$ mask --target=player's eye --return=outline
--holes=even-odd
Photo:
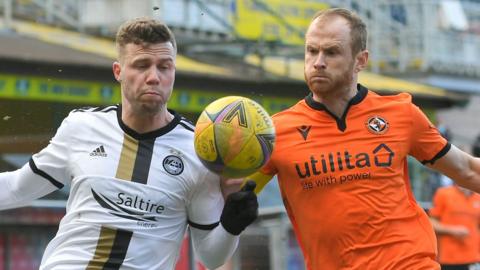
[[[170,65],[166,64],[162,65],[161,64],[158,68],[161,70],[166,70],[170,69]]]
[[[312,47],[307,47],[306,49],[307,53],[312,54],[314,54],[318,52],[318,50]]]
[[[326,51],[325,49],[325,54],[329,56],[333,56],[337,54],[337,50],[335,49],[327,49]]]

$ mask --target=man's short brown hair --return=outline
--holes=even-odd
[[[352,54],[355,55],[359,52],[366,49],[367,37],[367,32],[366,25],[358,15],[351,11],[347,9],[341,8],[332,8],[317,12],[313,17],[312,21],[318,18],[320,19],[327,18],[333,16],[338,16],[342,17],[348,21],[350,28]]]
[[[137,18],[124,22],[119,28],[116,35],[116,45],[119,52],[128,44],[132,43],[138,45],[145,45],[161,43],[170,42],[176,52],[176,43],[175,38],[168,26],[156,20],[148,18]]]

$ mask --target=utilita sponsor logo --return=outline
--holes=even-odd
[[[309,160],[302,163],[295,163],[295,168],[298,175],[301,179],[324,174],[339,171],[352,170],[358,168],[366,168],[374,166],[379,167],[388,167],[392,165],[394,154],[392,150],[385,144],[380,144],[370,153],[363,152],[359,153],[350,153],[347,149],[342,152],[319,154],[321,155],[311,155]]]

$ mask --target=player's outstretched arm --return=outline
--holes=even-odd
[[[468,228],[462,225],[442,224],[437,218],[431,217],[430,216],[430,220],[432,225],[434,229],[437,234],[445,235],[449,235],[459,239],[463,239],[469,235],[469,231]]]
[[[227,196],[223,210],[220,219],[220,223],[215,229],[208,231],[197,229],[192,227],[191,229],[193,242],[196,252],[202,262],[209,268],[216,268],[224,264],[233,254],[238,244],[238,235],[258,217],[258,203],[256,195],[254,191],[256,185],[254,181],[250,181],[239,191],[232,193]]]
[[[265,174],[259,171],[244,178],[232,179],[221,179],[221,186],[222,192],[225,198],[230,194],[239,190],[248,182],[251,181],[255,182],[256,186],[254,190],[255,194],[259,194],[263,189],[268,182],[273,178],[273,175]]]
[[[0,173],[0,210],[19,207],[26,205],[35,199],[40,198],[58,189],[58,188],[49,182],[39,178],[32,170],[28,164],[15,171]]]
[[[478,193],[480,193],[480,158],[476,158],[452,145],[450,150],[442,157],[436,161],[433,165],[428,166],[435,169],[454,180],[457,184],[461,186],[469,189]]]

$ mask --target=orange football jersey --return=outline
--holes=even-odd
[[[480,238],[478,225],[480,220],[480,195],[475,193],[467,196],[454,186],[439,188],[434,197],[433,206],[430,210],[430,215],[438,219],[442,224],[455,225],[462,225],[469,229],[469,235],[462,239],[449,235],[438,235],[439,245],[439,262],[443,264],[469,264],[478,262],[480,259],[478,244]]]
[[[410,95],[381,96],[359,85],[357,94],[350,101],[342,118],[335,117],[323,104],[314,101],[311,94],[292,107],[273,116],[277,136],[274,150],[270,161],[262,170],[262,174],[273,175],[277,174],[283,200],[305,258],[306,267],[311,270],[367,269],[384,270],[388,269],[429,270],[440,268],[436,260],[436,238],[426,212],[417,205],[410,187],[407,166],[407,154],[424,163],[433,162],[449,151],[450,145],[440,134],[418,107],[412,104]]]

